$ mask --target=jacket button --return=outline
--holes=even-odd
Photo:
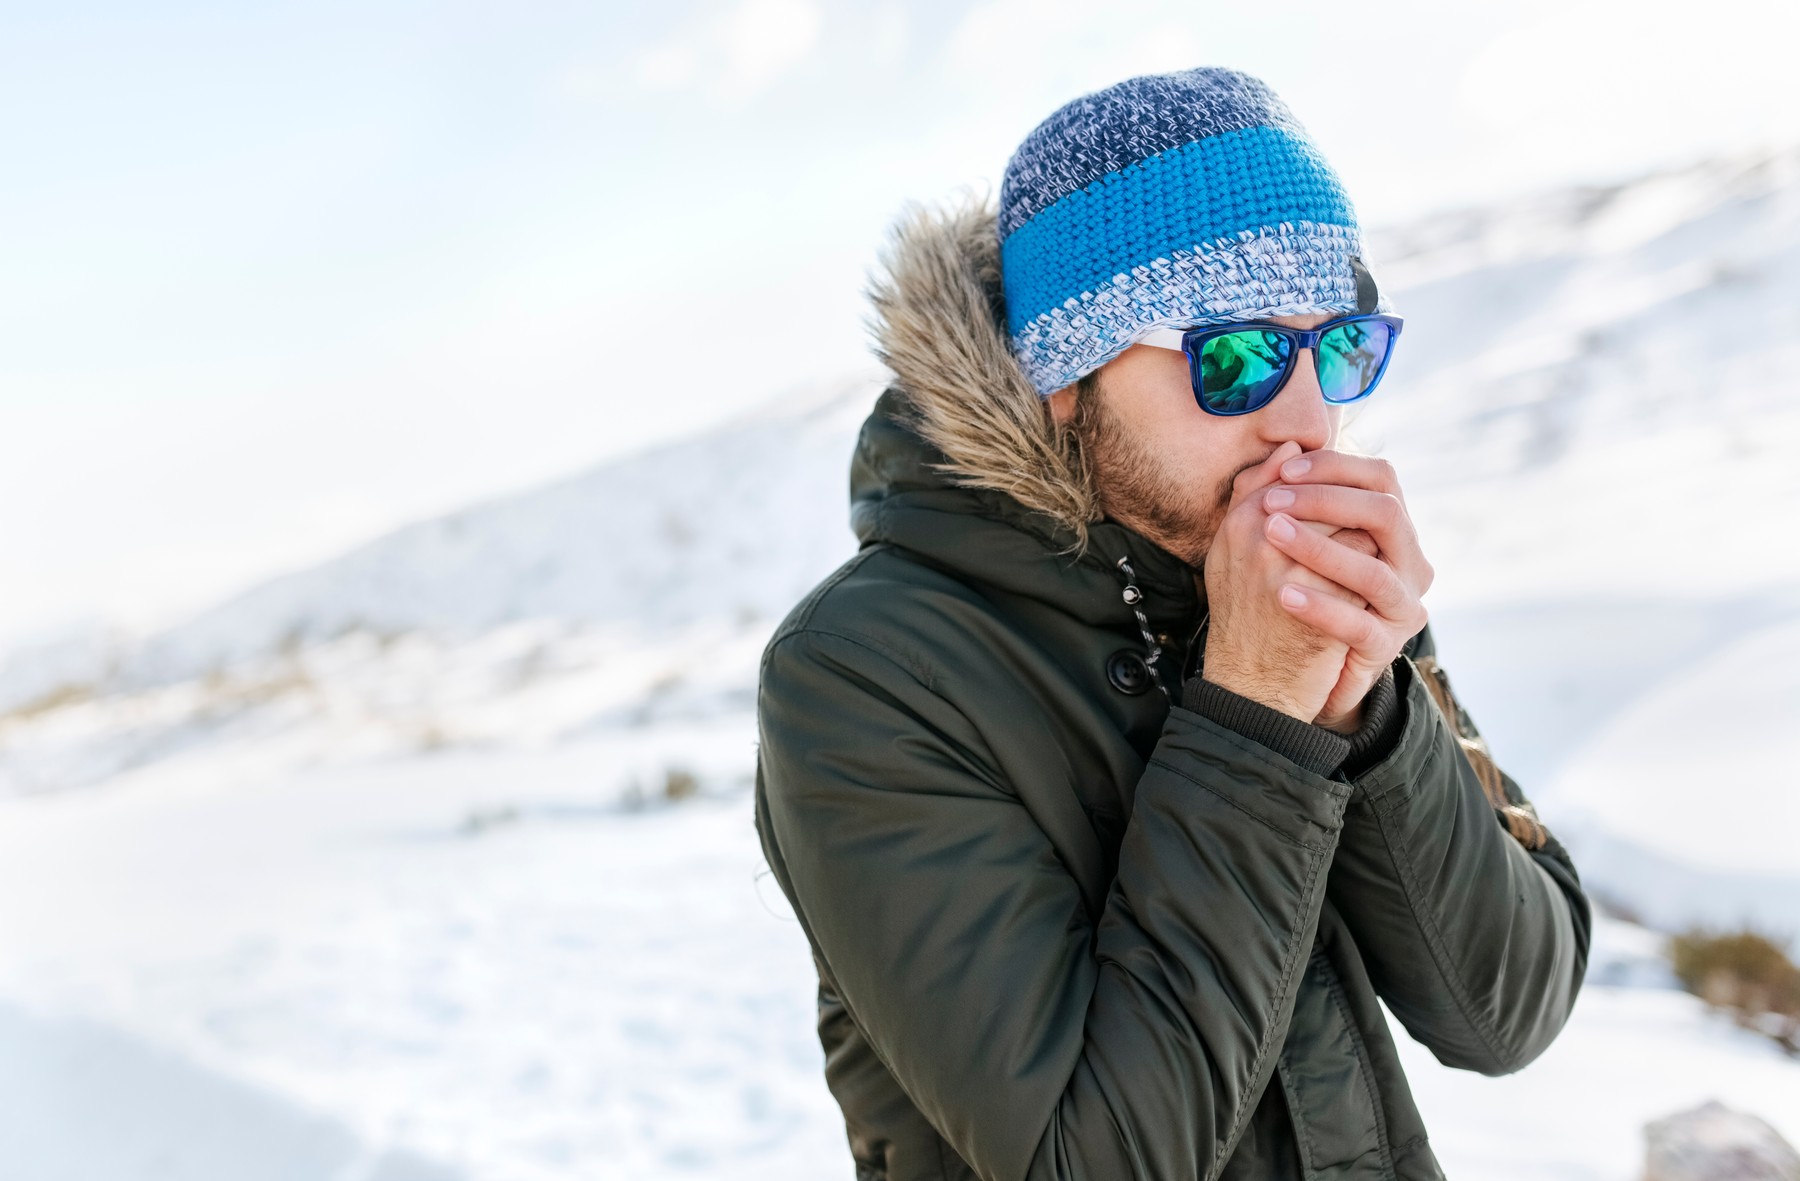
[[[1127,649],[1115,652],[1108,658],[1106,669],[1109,681],[1118,690],[1129,695],[1140,695],[1151,687],[1152,681],[1148,665],[1139,653]]]

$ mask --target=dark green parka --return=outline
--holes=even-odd
[[[1374,762],[1354,775],[1301,762],[1189,707],[1205,612],[1191,567],[1112,521],[1089,522],[1082,556],[1066,554],[1093,502],[1080,465],[1037,428],[1042,408],[1011,362],[998,328],[992,210],[920,214],[898,236],[877,296],[879,342],[897,377],[863,427],[852,465],[852,521],[862,549],[803,600],[774,633],[761,662],[755,823],[768,861],[814,949],[826,1081],[843,1109],[859,1180],[1441,1178],[1376,998],[1445,1064],[1495,1075],[1518,1070],[1539,1055],[1565,1024],[1585,971],[1591,914],[1573,865],[1509,778],[1495,768],[1434,662],[1429,627],[1394,662],[1389,737]],[[1123,557],[1133,575],[1147,629],[1126,602]],[[1152,648],[1169,696],[1145,674]]]

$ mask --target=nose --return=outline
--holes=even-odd
[[[1317,450],[1330,445],[1334,432],[1337,409],[1324,400],[1312,350],[1302,349],[1295,361],[1294,370],[1275,398],[1254,416],[1262,436],[1272,447],[1291,439],[1299,443],[1304,450]]]

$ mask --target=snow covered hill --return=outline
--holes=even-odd
[[[253,587],[165,632],[127,642],[103,631],[46,640],[0,660],[0,1110],[0,1156],[37,1177],[543,1178],[846,1175],[842,1129],[819,1078],[806,947],[762,870],[748,816],[756,659],[776,619],[853,549],[844,500],[850,443],[880,384],[873,376],[802,394],[691,438],[379,538],[331,562]],[[1595,894],[1665,930],[1699,919],[1800,929],[1800,799],[1789,770],[1800,707],[1800,463],[1800,149],[1448,214],[1374,237],[1371,263],[1408,322],[1387,386],[1351,420],[1355,438],[1395,462],[1439,579],[1427,599],[1445,665],[1499,757],[1568,844]],[[1763,1113],[1799,1139],[1800,1068],[1668,988],[1653,929],[1606,919],[1571,1030],[1521,1079],[1488,1080],[1444,1070],[1402,1038],[1408,1070],[1442,1156],[1457,1176],[1628,1178],[1640,1122],[1716,1094]]]
[[[880,388],[873,378],[857,378],[834,389],[807,391],[721,428],[547,486],[401,529],[321,566],[272,580],[122,651],[91,639],[35,651],[1,679],[0,795],[89,785],[136,767],[227,745],[274,757],[339,759],[469,744],[550,741],[613,725],[640,725],[653,716],[746,707],[756,654],[774,621],[855,547],[844,518],[850,440]]]
[[[878,389],[871,381],[846,380],[841,387],[794,397],[695,438],[631,457],[549,486],[405,528],[326,564],[255,588],[152,640],[130,668],[134,683],[162,683],[265,657],[281,647],[311,647],[357,631],[386,637],[422,632],[462,642],[519,621],[554,620],[664,635],[704,621],[773,622],[849,549],[844,513],[849,440]]]
[[[1713,851],[1744,840],[1767,872],[1800,875],[1794,792],[1773,792],[1737,758],[1681,837],[1628,822],[1620,761],[1592,753],[1620,741],[1605,729],[1648,694],[1680,695],[1688,673],[1731,644],[1753,649],[1800,613],[1800,556],[1788,524],[1800,507],[1800,468],[1788,453],[1800,420],[1800,152],[1708,162],[1607,186],[1556,191],[1506,205],[1451,212],[1372,237],[1371,259],[1408,322],[1387,386],[1351,420],[1354,438],[1397,463],[1439,579],[1428,599],[1448,664],[1497,750],[1544,806],[1565,805],[1568,822],[1682,862],[1698,822]],[[880,385],[874,375],[756,409],[731,424],[546,486],[402,529],[325,564],[253,587],[173,628],[128,645],[86,637],[14,652],[0,667],[0,795],[97,784],[126,770],[226,746],[291,763],[480,745],[557,742],[608,728],[747,709],[761,640],[794,599],[852,551],[844,495],[850,440]],[[1760,685],[1755,665],[1722,686],[1712,714],[1733,717],[1732,701],[1797,717],[1792,683]],[[1673,897],[1715,898],[1712,880]],[[1700,753],[1658,767],[1707,765]],[[1735,896],[1701,909],[1742,909]]]
[[[0,1158],[7,1181],[453,1181],[846,1181],[854,1172],[813,1029],[816,983],[807,943],[761,859],[742,782],[718,773],[690,800],[617,808],[606,801],[603,769],[645,757],[629,733],[527,751],[460,752],[292,772],[262,770],[214,757],[140,768],[111,789],[0,802]],[[1800,1063],[1667,985],[1650,932],[1600,917],[1588,979],[1566,1030],[1536,1064],[1503,1079],[1447,1069],[1393,1025],[1411,1087],[1448,1175],[1471,1181],[1636,1181],[1643,1122],[1715,1097],[1763,1116],[1800,1144]],[[665,756],[741,761],[753,735],[728,727],[687,733]]]

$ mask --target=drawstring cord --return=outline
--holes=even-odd
[[[1147,616],[1141,606],[1144,598],[1142,590],[1136,585],[1135,574],[1126,555],[1117,559],[1116,566],[1123,574],[1127,581],[1122,593],[1123,600],[1132,610],[1137,619],[1141,634],[1147,649],[1146,661],[1151,677],[1167,699],[1173,703],[1174,698],[1164,681],[1158,663],[1163,651],[1151,630]]]
[[[1164,681],[1159,665],[1163,650],[1152,631],[1146,614],[1142,607],[1144,593],[1136,584],[1136,576],[1127,556],[1120,556],[1114,564],[1127,580],[1122,595],[1123,600],[1133,611],[1146,647],[1146,663],[1154,682],[1173,705],[1175,698]],[[1197,648],[1211,614],[1209,608],[1203,614],[1190,643]]]

